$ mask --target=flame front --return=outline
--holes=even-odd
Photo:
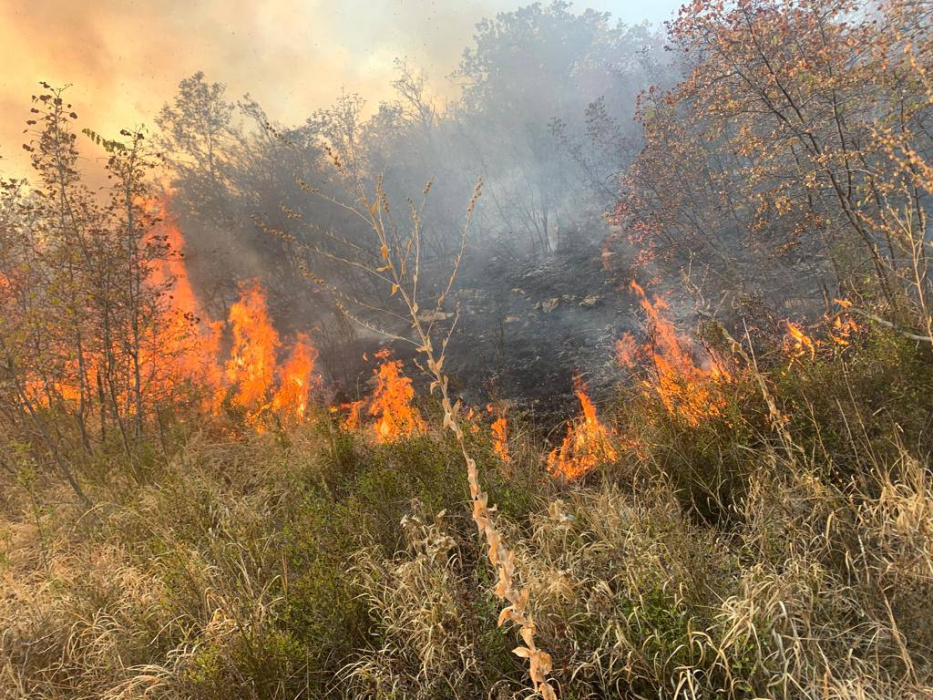
[[[614,444],[615,434],[599,422],[595,406],[587,395],[585,383],[577,376],[575,380],[575,393],[581,405],[582,415],[573,421],[568,427],[567,434],[560,447],[551,452],[548,458],[548,471],[553,476],[560,476],[568,480],[577,478],[588,472],[601,463],[613,462],[617,457],[618,452]]]
[[[265,293],[257,279],[241,287],[240,300],[231,306],[229,316],[233,337],[233,345],[230,358],[227,362],[225,374],[228,384],[233,387],[230,399],[232,405],[246,410],[247,422],[255,423],[263,411],[270,407],[269,396],[276,374],[276,353],[280,345],[278,334],[269,320]]]
[[[306,334],[299,334],[290,356],[279,372],[279,387],[272,400],[272,410],[284,419],[299,423],[305,419],[311,388],[319,383],[313,372],[318,353]]]
[[[209,319],[193,289],[185,262],[185,241],[180,228],[168,210],[169,201],[166,196],[145,203],[146,210],[162,219],[151,231],[150,239],[162,239],[167,247],[167,255],[150,268],[147,284],[164,289],[169,302],[162,311],[161,329],[146,364],[151,367],[153,376],[158,381],[188,380],[196,386],[207,388],[213,395],[219,390],[222,382],[222,373],[216,362],[224,323]]]
[[[305,419],[311,392],[321,384],[313,369],[318,353],[307,335],[299,333],[284,365],[276,362],[282,343],[269,315],[265,291],[257,279],[241,284],[239,298],[230,308],[227,323],[210,319],[194,291],[185,262],[185,241],[181,230],[168,210],[169,198],[161,197],[140,203],[156,220],[141,245],[165,250],[163,257],[149,263],[143,284],[158,293],[153,322],[145,324],[139,347],[139,361],[147,407],[165,405],[201,392],[206,398],[201,407],[220,415],[225,400],[245,413],[246,421],[261,432],[265,415],[270,412],[279,420],[295,423]],[[28,379],[26,389],[31,399],[49,406],[55,401],[76,402],[82,398],[77,359],[67,359],[55,379]],[[106,365],[107,358],[94,348],[85,352],[89,381],[93,381],[95,369]],[[221,340],[228,329],[233,339],[228,361],[221,361]],[[131,415],[134,403],[118,396],[119,401]],[[12,285],[4,276],[0,280],[0,293]],[[86,387],[85,400],[93,393]]]
[[[257,278],[241,285],[238,300],[230,307],[227,322],[211,320],[195,294],[185,263],[185,241],[180,229],[167,210],[168,200],[162,199],[147,204],[148,208],[162,217],[152,235],[163,238],[169,252],[165,259],[151,270],[149,284],[166,287],[169,303],[163,313],[162,334],[154,346],[160,349],[151,359],[154,375],[187,380],[193,385],[206,388],[210,396],[210,409],[219,414],[224,399],[229,397],[231,405],[244,410],[248,422],[262,432],[262,415],[271,410],[279,419],[298,423],[305,417],[311,391],[318,386],[319,380],[313,372],[318,352],[306,334],[299,334],[287,360],[280,368],[277,362],[277,355],[282,344],[269,315],[265,291]],[[230,356],[226,362],[220,362],[220,347],[225,328],[233,335]]]

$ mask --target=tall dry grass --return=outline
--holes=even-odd
[[[379,446],[324,416],[302,428],[234,438],[203,432],[188,437],[150,467],[144,482],[123,476],[117,462],[97,481],[84,475],[98,505],[85,513],[28,463],[4,491],[0,539],[0,698],[526,698],[527,666],[512,653],[513,635],[497,626],[499,575],[488,561],[468,509],[469,485],[462,468],[462,446],[448,430]],[[551,655],[550,681],[561,698],[924,698],[933,694],[933,488],[916,414],[886,433],[884,426],[897,415],[890,401],[885,415],[864,410],[878,381],[832,383],[832,366],[798,369],[795,388],[784,374],[749,379],[752,390],[762,380],[769,402],[737,390],[729,423],[687,428],[658,415],[620,423],[639,450],[619,448],[620,460],[572,484],[547,479],[544,452],[516,428],[508,470],[499,462],[487,431],[464,431],[465,445],[499,510],[495,526],[513,554],[513,575],[523,583],[537,643]],[[737,485],[711,518],[704,488],[689,489],[681,464],[710,461],[692,479],[716,472],[715,454]],[[856,402],[833,415],[800,411],[798,396],[816,386]],[[780,435],[761,417],[774,409],[787,417]],[[918,414],[922,409],[906,392],[897,399],[898,410]]]

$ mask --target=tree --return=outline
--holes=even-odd
[[[200,71],[181,81],[172,105],[165,104],[155,121],[161,130],[160,144],[179,177],[185,181],[186,187],[199,194],[204,204],[217,203],[227,182],[226,165],[226,153],[237,136],[233,121],[234,105],[225,100],[226,85],[219,83],[206,83],[204,73]]]
[[[767,291],[784,300],[804,289],[810,304],[821,296],[828,302],[836,296],[856,296],[884,306],[892,322],[914,323],[912,294],[902,279],[905,267],[912,267],[910,245],[896,235],[889,223],[894,211],[924,212],[930,204],[921,191],[906,188],[885,144],[898,139],[919,153],[930,153],[931,105],[906,69],[905,46],[929,44],[929,22],[922,19],[924,3],[884,4],[868,12],[849,0],[745,0],[732,4],[700,0],[684,8],[671,30],[675,45],[689,65],[686,80],[669,92],[653,91],[643,97],[639,113],[645,129],[646,147],[624,181],[618,219],[637,235],[635,242],[651,259],[680,267],[700,267],[722,280],[719,290],[738,285],[755,294]],[[899,28],[910,28],[911,39],[898,38]]]

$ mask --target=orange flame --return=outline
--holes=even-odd
[[[352,402],[341,407],[349,410],[349,414],[345,422],[345,427],[350,430],[358,429],[361,423],[361,414],[364,408],[366,415],[376,419],[371,428],[375,440],[382,443],[393,442],[401,438],[425,431],[426,425],[417,408],[412,405],[414,390],[411,380],[402,373],[403,362],[399,360],[391,360],[388,348],[375,353],[376,358],[382,361],[374,373],[376,384],[372,395],[368,400]]]
[[[719,389],[719,383],[730,380],[730,375],[713,356],[707,356],[707,367],[696,365],[690,342],[679,337],[673,324],[666,316],[669,307],[663,299],[656,297],[653,302],[649,300],[643,288],[633,280],[629,287],[638,295],[640,304],[648,318],[648,326],[651,342],[641,350],[651,361],[655,370],[653,379],[646,383],[647,387],[658,395],[669,414],[681,417],[693,426],[706,419],[722,415],[725,403]],[[630,334],[625,334],[617,343],[617,353],[621,364],[633,367],[640,352]]]
[[[268,396],[276,374],[276,353],[280,345],[279,337],[269,319],[265,293],[257,279],[242,286],[240,300],[232,305],[229,312],[229,320],[232,327],[233,345],[230,358],[226,364],[226,379],[234,389],[230,400],[232,405],[245,409],[248,422],[254,423],[260,414],[269,407]]]
[[[851,344],[852,336],[860,330],[860,327],[851,316],[844,312],[835,316],[832,322],[832,326],[829,332],[830,339],[839,346],[845,347]],[[852,302],[848,300],[838,298],[833,301],[844,309],[852,308]]]
[[[490,426],[493,439],[492,446],[495,453],[504,464],[509,464],[511,460],[508,443],[508,426],[504,411],[503,411]],[[493,413],[495,409],[492,404],[486,406],[488,413]]]
[[[285,423],[301,423],[306,417],[311,392],[320,386],[320,377],[313,374],[318,352],[306,334],[299,333],[284,364],[278,365],[277,356],[282,344],[269,316],[266,293],[257,278],[241,285],[239,300],[231,306],[228,317],[233,337],[230,359],[225,363],[225,386],[221,387],[215,400],[216,409],[228,395],[231,405],[245,410],[246,421],[261,433],[265,429],[261,419],[270,413]]]
[[[162,313],[162,328],[148,362],[153,368],[153,374],[158,377],[172,376],[193,381],[200,386],[206,386],[215,394],[219,389],[223,377],[216,363],[223,326],[222,322],[209,320],[195,292],[188,275],[184,254],[185,241],[180,228],[168,212],[168,197],[148,201],[144,205],[151,214],[161,216],[161,222],[154,227],[151,233],[151,238],[161,238],[167,247],[167,256],[150,267],[147,284],[165,289],[169,303]]]
[[[465,420],[469,426],[471,433],[476,434],[480,432],[480,427],[476,421],[476,412],[473,407],[469,407],[465,416]]]
[[[799,357],[807,352],[812,360],[815,357],[816,349],[816,342],[812,339],[800,328],[791,322],[786,320],[788,335],[787,341],[785,345],[789,354],[795,357]]]
[[[288,361],[283,365],[279,373],[279,387],[272,400],[272,408],[275,413],[285,419],[300,422],[305,418],[311,388],[319,382],[313,372],[318,353],[317,349],[312,345],[307,335],[299,334]]]
[[[218,357],[225,323],[209,319],[198,298],[188,275],[184,257],[185,241],[180,229],[168,211],[168,197],[160,197],[140,203],[158,221],[148,232],[142,244],[166,249],[164,257],[149,262],[145,283],[148,289],[159,292],[156,319],[140,345],[140,360],[147,399],[156,403],[174,400],[179,387],[205,389],[210,400],[208,408],[218,413],[225,398],[229,395],[231,404],[245,410],[246,421],[262,431],[261,415],[270,410],[278,417],[291,422],[302,421],[306,415],[310,393],[321,381],[313,372],[318,352],[305,334],[299,334],[287,361],[279,368],[276,356],[281,343],[268,314],[265,292],[257,279],[241,285],[240,298],[230,309],[228,322],[233,338],[230,360],[222,364]],[[81,397],[76,360],[68,360],[56,379],[29,381],[28,390],[40,400],[47,403],[55,398],[71,402]],[[94,382],[94,367],[102,361],[91,357],[88,382]],[[0,280],[0,292],[5,292],[10,282],[5,277]]]
[[[575,377],[575,392],[581,404],[582,416],[574,420],[568,427],[567,434],[560,447],[552,451],[548,457],[548,471],[553,476],[560,476],[569,480],[578,478],[591,470],[600,463],[613,462],[619,454],[613,443],[615,434],[599,422],[594,405],[586,393],[586,385],[579,377]]]
[[[853,336],[862,329],[845,309],[851,308],[852,303],[844,299],[834,299],[835,303],[842,307],[843,311],[832,316],[826,315],[820,325],[821,330],[826,324],[826,336],[831,343],[841,350],[850,346],[853,340]],[[784,340],[784,351],[791,357],[791,363],[808,354],[811,360],[815,358],[818,351],[827,346],[827,341],[808,335],[797,325],[786,319],[787,334]]]
[[[498,417],[491,425],[491,429],[493,436],[493,449],[502,462],[506,464],[510,463],[511,459],[508,447],[507,434],[507,419],[504,417]]]
[[[344,427],[349,431],[355,431],[359,429],[361,424],[361,414],[365,407],[366,402],[365,399],[342,404],[339,406],[339,410],[346,410],[348,414],[344,422]]]

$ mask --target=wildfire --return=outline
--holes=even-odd
[[[152,214],[160,216],[162,220],[151,231],[151,239],[161,239],[167,247],[167,255],[150,269],[147,283],[165,290],[165,297],[168,303],[162,311],[161,329],[149,362],[155,376],[166,378],[183,378],[210,389],[215,394],[221,385],[222,373],[216,363],[223,326],[222,322],[210,320],[204,311],[191,283],[185,262],[185,241],[180,228],[168,212],[168,199],[163,197],[145,203],[146,209]]]
[[[785,321],[787,332],[784,342],[784,350],[790,357],[792,362],[808,354],[811,360],[815,358],[819,350],[831,343],[830,347],[834,346],[838,349],[844,349],[852,343],[853,336],[862,329],[856,322],[845,310],[852,306],[850,301],[843,299],[834,299],[835,303],[842,307],[843,311],[831,316],[825,316],[819,327],[825,327],[826,340],[811,336],[804,332],[800,327],[789,320]]]
[[[493,439],[492,445],[495,453],[501,460],[505,464],[509,464],[511,460],[508,443],[508,433],[507,435],[508,426],[507,421],[504,410],[493,422],[490,427]],[[487,408],[488,413],[493,413],[495,409],[493,405],[489,404]]]
[[[365,407],[366,401],[361,400],[340,404],[339,410],[344,410],[348,412],[347,416],[344,422],[345,428],[350,431],[355,431],[359,429],[361,424],[361,414]]]
[[[390,359],[391,355],[387,348],[375,354],[375,358],[382,361],[374,373],[376,382],[373,393],[367,401],[358,401],[345,405],[349,410],[349,415],[345,422],[347,429],[359,429],[362,412],[375,419],[372,428],[372,434],[378,442],[388,443],[426,430],[426,425],[417,408],[412,405],[414,390],[411,380],[403,374],[403,361]]]
[[[185,241],[180,229],[168,211],[168,198],[162,197],[140,203],[157,221],[141,244],[166,250],[164,256],[150,263],[144,282],[148,290],[157,290],[159,303],[140,343],[139,356],[147,397],[157,404],[176,400],[180,391],[187,392],[193,387],[206,392],[205,408],[216,414],[220,412],[225,400],[244,411],[247,421],[261,432],[264,428],[262,418],[270,412],[282,421],[299,422],[305,418],[311,392],[321,381],[312,371],[318,354],[307,335],[299,334],[284,364],[278,366],[277,359],[282,344],[268,313],[265,291],[257,279],[241,284],[239,300],[231,306],[227,323],[211,320],[201,305],[188,275],[184,254]],[[55,400],[78,401],[82,396],[77,360],[68,359],[55,379],[29,381],[27,390],[36,400],[49,405]],[[91,360],[83,396],[93,394],[94,368],[105,361],[88,353]],[[221,340],[228,329],[233,338],[230,356],[226,363],[221,360]],[[10,283],[5,276],[0,281],[0,293],[6,293]]]
[[[276,374],[276,353],[280,345],[278,334],[269,320],[265,293],[258,281],[254,280],[241,287],[240,300],[232,305],[229,312],[229,321],[232,329],[233,341],[231,356],[225,367],[226,380],[233,389],[230,398],[231,404],[246,410],[248,422],[253,422],[269,406],[268,396]]]
[[[280,378],[280,385],[272,400],[272,411],[284,418],[300,422],[305,418],[311,389],[319,383],[313,372],[318,353],[316,348],[312,345],[307,335],[299,334],[290,356],[279,372]]]
[[[163,313],[163,330],[152,360],[153,366],[168,365],[158,371],[162,375],[185,379],[208,390],[210,410],[218,414],[225,399],[245,412],[247,421],[261,432],[264,428],[260,418],[270,410],[280,419],[299,423],[306,415],[310,392],[320,382],[313,373],[317,352],[307,335],[299,333],[288,360],[279,368],[276,357],[282,344],[269,316],[265,290],[257,279],[241,284],[239,299],[231,306],[226,323],[209,319],[195,293],[187,271],[184,254],[185,240],[179,227],[167,212],[167,200],[161,199],[146,204],[150,211],[161,215],[161,222],[152,233],[164,240],[169,255],[150,271],[149,283],[165,288],[168,303]],[[233,335],[229,360],[221,362],[220,343],[226,328]]]
[[[851,341],[851,337],[860,330],[859,326],[850,315],[844,312],[836,315],[833,319],[832,324],[829,334],[830,339],[838,345],[844,347],[849,345]],[[848,300],[838,298],[833,301],[844,309],[851,308],[852,302]]]
[[[262,419],[265,414],[271,413],[284,422],[302,422],[306,416],[311,391],[319,386],[320,380],[313,372],[318,353],[306,334],[299,333],[284,364],[278,365],[277,358],[282,343],[270,319],[265,291],[257,279],[241,286],[239,300],[231,306],[228,317],[233,339],[230,358],[225,365],[225,384],[218,393],[217,407],[227,397],[233,406],[245,410],[247,421],[261,433],[264,429]]]
[[[730,375],[715,358],[706,353],[704,366],[699,365],[693,360],[697,351],[688,340],[679,336],[673,324],[666,316],[669,307],[663,299],[656,297],[653,301],[649,300],[643,288],[633,280],[629,287],[637,294],[641,306],[647,315],[650,340],[645,346],[639,347],[631,335],[627,333],[616,343],[617,355],[620,363],[628,367],[634,367],[640,357],[648,357],[654,369],[653,377],[646,382],[646,387],[658,396],[669,413],[681,417],[692,425],[697,425],[703,420],[721,415],[725,405],[719,389],[721,383],[730,379]]]
[[[614,444],[615,434],[598,421],[595,406],[586,393],[586,384],[577,376],[575,381],[575,392],[581,405],[582,415],[573,421],[568,427],[567,434],[560,447],[555,449],[548,457],[548,471],[553,476],[560,476],[568,480],[575,479],[590,471],[600,463],[611,462],[617,458],[618,452]]]
[[[794,357],[800,357],[807,352],[812,360],[816,353],[816,342],[811,338],[800,328],[791,322],[786,320],[788,335],[785,346],[790,354]]]

